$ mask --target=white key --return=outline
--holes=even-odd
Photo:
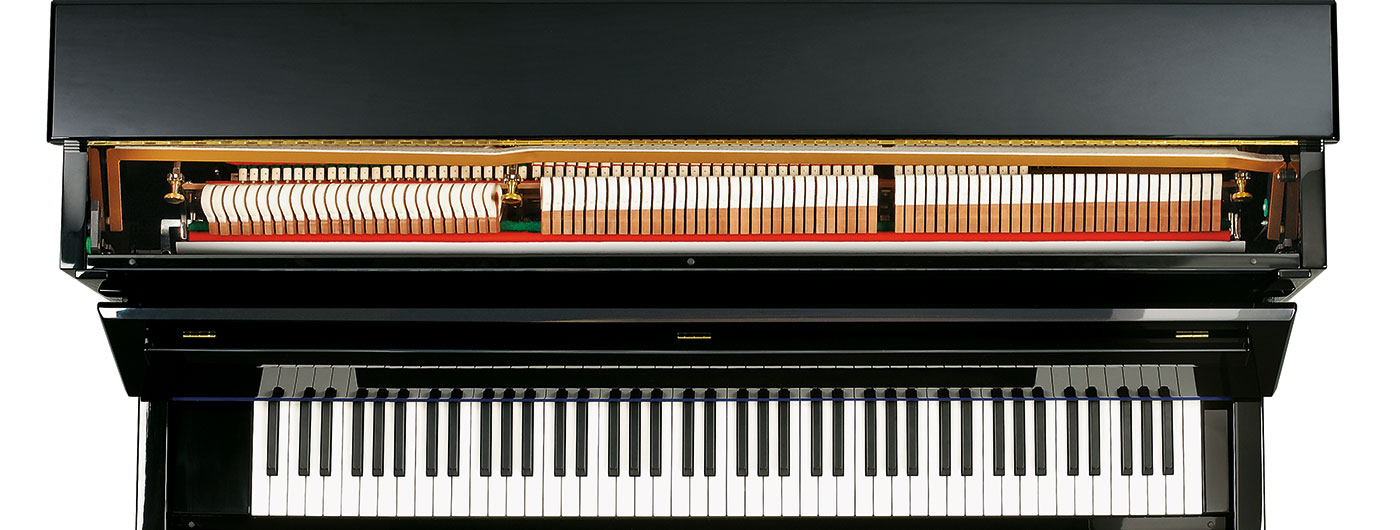
[[[733,473],[725,473],[729,466],[732,443],[726,443],[731,437],[729,408],[724,401],[719,401],[714,408],[715,414],[715,449],[714,464],[715,476],[709,477],[709,502],[708,515],[713,516],[721,516],[727,514],[728,494],[728,483]],[[732,397],[726,389],[716,389],[715,399],[727,399]]]
[[[1114,469],[1110,448],[1113,442],[1110,426],[1110,419],[1115,411],[1110,400],[1105,402],[1102,398],[1111,393],[1106,382],[1104,366],[1090,367],[1090,379],[1094,386],[1099,399],[1098,404],[1100,423],[1098,432],[1090,436],[1098,436],[1099,443],[1100,469],[1099,475],[1092,477],[1093,498],[1093,515],[1100,516],[1112,515],[1112,476]]]
[[[1041,482],[1035,473],[1035,442],[1036,438],[1035,403],[1032,399],[1032,389],[1023,389],[1024,405],[1024,426],[1023,430],[1025,451],[1025,474],[1019,477],[1020,485],[1020,516],[1033,516],[1039,513],[1040,503],[1038,487]]]
[[[764,511],[764,489],[766,477],[761,477],[758,473],[758,408],[762,405],[757,401],[750,401],[747,406],[746,429],[748,453],[746,457],[748,461],[748,476],[741,479],[743,496],[743,509],[742,514],[748,516],[762,516]],[[750,388],[750,399],[757,398],[758,391]],[[731,491],[731,500],[735,496]],[[773,461],[770,454],[769,463]],[[771,402],[766,405],[771,406]]]
[[[284,403],[284,408],[288,417],[288,427],[284,436],[287,441],[286,446],[286,468],[279,468],[279,477],[285,472],[286,478],[286,488],[285,513],[272,515],[305,516],[305,495],[307,476],[300,476],[299,469],[300,462],[299,445],[299,438],[301,431],[302,401],[292,401]],[[301,386],[297,386],[289,394],[297,398],[305,397]],[[308,368],[299,368],[298,372],[306,371]]]
[[[319,467],[321,440],[321,402],[313,401],[310,404],[310,441],[308,455],[308,474],[305,478],[305,490],[302,508],[306,516],[322,516],[324,504],[324,480],[321,476]],[[324,387],[316,385],[316,397],[323,397]]]
[[[694,418],[687,418],[683,415],[685,394],[683,389],[671,388],[668,396],[673,399],[667,405],[670,421],[669,454],[668,481],[670,486],[671,516],[690,516],[693,495],[690,487],[693,477],[688,477],[683,474],[685,420],[690,419],[692,427]],[[692,434],[691,440],[696,439]]]
[[[624,401],[619,404],[619,472],[616,483],[614,506],[614,512],[617,516],[630,517],[635,514],[634,499],[635,478],[631,476],[631,439],[631,397],[630,390],[624,389],[620,397],[630,401]],[[625,213],[619,217],[626,217]]]
[[[476,447],[473,437],[475,403],[469,401],[475,397],[475,391],[463,388],[461,396],[462,401],[455,403],[459,415],[457,433],[459,443],[457,475],[450,477],[451,487],[451,515],[455,517],[471,516],[471,489],[473,472],[471,456]]]
[[[1152,418],[1151,440],[1152,446],[1150,455],[1144,455],[1144,459],[1152,463],[1153,472],[1148,477],[1148,515],[1166,515],[1166,479],[1162,465],[1163,449],[1163,429],[1162,400],[1153,399],[1149,402]],[[1148,387],[1151,394],[1154,398],[1159,396],[1158,390],[1160,386],[1157,381],[1151,381]]]
[[[556,475],[556,436],[563,436],[564,432],[555,432],[556,414],[567,411],[568,403],[562,399],[567,399],[567,392],[561,394],[558,389],[542,389],[540,396],[554,399],[540,404],[542,424],[541,436],[543,465],[536,468],[536,475],[542,479],[542,516],[555,517],[561,515],[561,491],[564,478]]]
[[[799,509],[800,493],[796,488],[797,484],[795,467],[796,457],[795,448],[792,444],[796,429],[792,421],[795,417],[792,413],[791,403],[783,404],[782,400],[782,389],[773,388],[769,390],[768,419],[769,475],[763,479],[764,490],[763,497],[764,502],[763,515],[767,517],[782,516],[785,510],[796,516]],[[785,477],[782,473],[781,449],[782,439],[780,432],[784,429],[788,431],[788,473]],[[792,498],[788,500],[783,495],[785,483],[791,483]],[[783,422],[780,412],[784,406],[788,407],[787,422]]]
[[[918,388],[915,395],[920,399],[916,402],[916,428],[914,432],[918,443],[913,456],[917,461],[917,475],[909,477],[909,516],[929,516],[929,487],[930,479],[937,476],[937,469],[930,466],[930,447],[936,446],[937,440],[929,422],[929,388]]]
[[[350,478],[342,463],[348,459],[348,454],[344,450],[344,423],[348,421],[346,413],[349,409],[344,401],[332,401],[329,406],[331,413],[330,428],[331,436],[330,445],[331,451],[329,465],[331,475],[323,478],[323,490],[324,494],[323,515],[335,517],[345,515],[343,504],[343,483]],[[347,370],[334,370],[333,385],[336,390],[335,398],[340,399],[345,398],[349,382]]]
[[[671,485],[672,477],[676,474],[672,462],[673,457],[672,442],[677,437],[672,435],[672,401],[660,401],[657,405],[661,411],[661,440],[657,449],[661,456],[661,475],[657,477],[651,477],[651,495],[637,497],[637,502],[643,502],[647,499],[651,499],[651,516],[664,517],[671,515],[672,498]],[[671,389],[658,389],[662,392],[658,395],[663,400],[670,399],[675,396]],[[636,515],[644,515],[639,508]],[[657,397],[656,393],[652,393],[652,397]],[[650,467],[647,474],[650,475]],[[652,418],[649,413],[647,417]]]
[[[505,449],[502,445],[502,431],[510,426],[503,424],[504,408],[511,405],[503,401],[507,394],[504,389],[494,389],[493,399],[490,405],[490,431],[489,441],[491,449],[490,454],[489,475],[486,482],[486,508],[488,516],[506,516],[506,500],[508,492],[506,488],[506,479],[502,473],[502,463]]]
[[[1143,415],[1142,411],[1145,401],[1134,399],[1132,403],[1132,423],[1130,427],[1132,435],[1132,446],[1124,449],[1131,453],[1133,466],[1130,480],[1129,511],[1130,515],[1147,515],[1147,478],[1143,473],[1142,434],[1141,425]],[[1136,398],[1136,390],[1130,387],[1130,392]]]
[[[852,388],[845,388],[843,392],[843,456],[844,474],[837,479],[836,493],[837,499],[837,516],[855,516],[856,496],[859,492],[856,486],[856,478],[862,474],[862,465],[858,459],[864,456],[857,453],[857,446],[854,440],[859,434],[856,420],[860,413],[858,409],[859,402],[855,398],[859,397],[859,390]]]
[[[530,429],[532,437],[530,444],[531,475],[524,478],[524,515],[534,517],[543,516],[543,487],[544,477],[552,475],[552,470],[545,467],[544,456],[547,450],[552,450],[550,439],[544,436],[545,415],[548,411],[547,404],[543,399],[548,396],[548,389],[540,388],[532,391],[529,404],[531,415]],[[522,454],[522,465],[525,459]]]
[[[950,431],[950,459],[951,467],[950,474],[947,478],[947,505],[946,514],[950,516],[962,516],[967,515],[967,499],[966,492],[968,480],[962,473],[962,438],[964,409],[962,400],[951,400],[949,409],[950,419],[949,425]],[[952,389],[950,393],[950,398],[962,397],[958,390]]]
[[[392,401],[383,401],[383,417],[382,460],[381,475],[377,477],[376,484],[377,502],[376,515],[393,517],[398,515],[397,488],[398,483],[393,474],[394,460],[394,453],[396,442],[394,434],[395,419],[397,411]],[[386,395],[385,400],[396,396],[395,391],[391,390]]]
[[[464,453],[466,464],[462,470],[463,474],[469,476],[469,512],[471,516],[478,517],[488,516],[489,511],[490,489],[490,477],[481,474],[483,465],[482,452],[491,445],[483,445],[481,435],[498,416],[491,409],[491,403],[484,401],[488,396],[483,388],[471,391],[473,401],[468,402],[472,410],[471,419],[464,438],[470,440],[469,449]],[[486,461],[489,467],[489,457]],[[490,397],[497,395],[493,392]],[[488,414],[492,419],[487,419]]]
[[[838,498],[841,494],[837,486],[842,482],[834,473],[835,448],[834,437],[836,421],[834,416],[835,398],[832,389],[823,389],[820,404],[820,422],[813,420],[811,435],[821,437],[821,455],[814,455],[813,458],[820,456],[822,474],[819,478],[817,512],[821,516],[834,516],[838,514]],[[844,429],[844,421],[841,428]]]
[[[726,465],[719,468],[719,472],[725,479],[725,513],[730,516],[744,516],[746,507],[746,477],[739,477],[737,471],[739,463],[737,451],[738,441],[738,394],[736,390],[729,390],[725,395],[729,401],[721,403],[727,419],[727,435],[720,439],[727,455]],[[757,449],[749,444],[748,451],[749,476],[753,476],[756,472],[752,466],[752,452]],[[754,414],[753,402],[749,400],[747,414]],[[747,431],[749,419],[745,417],[745,428]],[[752,390],[747,394],[752,397]],[[745,444],[749,441],[746,435]]]
[[[1037,476],[1037,489],[1039,504],[1037,511],[1039,516],[1057,515],[1058,508],[1057,495],[1058,477],[1057,473],[1062,472],[1059,466],[1061,459],[1060,454],[1063,453],[1060,426],[1061,418],[1057,413],[1058,409],[1055,405],[1056,401],[1052,400],[1054,393],[1054,389],[1043,389],[1045,407],[1045,460],[1046,474],[1042,476]],[[1072,496],[1072,491],[1068,491],[1064,494]]]
[[[587,413],[586,406],[573,401],[567,401],[565,409],[565,475],[561,481],[561,514],[566,517],[580,516],[581,488],[581,480],[576,471],[578,463],[577,457],[579,444],[587,442],[579,440],[578,418],[580,412]],[[578,390],[568,390],[568,398],[579,398]]]
[[[771,395],[778,400],[772,406],[772,417],[773,425],[771,435],[772,457],[774,461],[770,470],[770,483],[765,492],[765,516],[774,515],[771,499],[775,494],[779,499],[776,515],[795,516],[800,515],[802,495],[801,488],[803,472],[800,462],[800,446],[807,441],[800,437],[800,409],[804,403],[791,400],[795,397],[793,389],[777,389],[773,389]],[[779,447],[781,440],[779,430],[782,426],[782,417],[779,411],[783,406],[787,406],[788,458],[789,474],[783,477],[780,472]],[[774,493],[772,482],[777,483],[777,489]],[[787,401],[781,401],[786,396]]]
[[[971,408],[972,412],[972,453],[973,473],[966,478],[966,514],[970,516],[982,516],[984,512],[983,495],[984,475],[986,471],[981,461],[985,426],[989,423],[982,416],[983,407],[981,402],[974,401]],[[972,393],[974,398],[987,397],[985,391],[977,390]]]
[[[891,515],[898,516],[908,516],[912,512],[911,497],[911,477],[908,473],[909,459],[914,451],[908,444],[908,439],[911,434],[909,427],[910,415],[909,410],[912,406],[915,412],[914,418],[917,419],[918,401],[898,401],[896,405],[896,417],[888,419],[897,426],[897,437],[896,441],[897,455],[895,462],[897,474],[890,478],[891,484]],[[899,391],[897,395],[901,398],[908,398],[907,392]],[[911,457],[917,462],[918,455]],[[917,426],[912,434],[917,435]]]
[[[359,505],[358,511],[360,516],[376,516],[378,512],[378,487],[380,479],[372,474],[372,470],[374,438],[373,434],[375,402],[366,399],[362,408],[364,420],[360,430],[363,443],[358,497]],[[378,397],[377,391],[372,389],[366,389],[365,398],[374,399]]]
[[[799,477],[799,497],[798,515],[810,517],[818,515],[819,483],[820,479],[812,474],[812,463],[814,458],[820,463],[823,456],[812,454],[812,440],[823,433],[813,432],[811,411],[814,403],[820,408],[820,403],[811,401],[811,389],[794,389],[792,407],[798,421],[794,443],[797,467],[793,470],[793,474]],[[784,488],[785,496],[790,496],[788,489]]]
[[[251,499],[250,514],[254,516],[261,516],[268,515],[269,488],[270,478],[267,473],[267,443],[268,401],[254,401],[253,406]],[[264,378],[269,374],[275,374],[277,370],[269,369],[264,369]]]
[[[511,408],[512,413],[510,425],[502,426],[511,432],[510,462],[512,471],[511,475],[505,478],[506,502],[506,515],[513,517],[523,516],[525,511],[525,479],[523,475],[523,434],[524,430],[523,417],[523,404],[521,400],[524,394],[524,389],[517,389],[515,396],[516,401],[503,404]]]
[[[982,415],[982,442],[979,446],[982,452],[982,457],[979,462],[978,474],[982,476],[983,482],[983,515],[990,516],[1000,516],[1002,508],[1002,477],[994,474],[995,415],[991,392],[987,389],[983,395],[987,399],[979,404]]]
[[[599,399],[606,396],[606,390],[594,387],[590,392],[590,400],[587,404],[588,423],[586,452],[585,457],[587,461],[587,474],[580,479],[580,516],[589,517],[596,517],[598,513],[598,503],[599,475],[606,475],[605,462],[599,458],[605,443],[602,437],[604,430],[600,425],[605,416],[600,412],[604,404]]]
[[[1123,516],[1128,515],[1130,508],[1129,504],[1130,496],[1130,477],[1122,474],[1122,460],[1124,451],[1129,449],[1121,444],[1123,428],[1130,428],[1122,424],[1122,406],[1131,407],[1131,403],[1117,398],[1117,390],[1111,389],[1114,399],[1105,402],[1106,407],[1105,411],[1108,420],[1111,439],[1111,443],[1107,446],[1108,450],[1108,459],[1104,471],[1108,474],[1112,491],[1110,502],[1110,511],[1112,515]],[[1109,388],[1113,388],[1113,382],[1111,378]],[[1121,384],[1121,373],[1117,379]],[[1122,367],[1113,367],[1120,371]]]
[[[1004,476],[1000,477],[1002,483],[1001,498],[1002,502],[1001,515],[1006,516],[1015,516],[1020,515],[1020,477],[1015,474],[1015,445],[1016,441],[1015,430],[1017,424],[1015,416],[1015,406],[1017,401],[1013,400],[1014,394],[1010,389],[1003,389],[1004,395],[1007,399],[1004,403],[1003,407],[1004,412],[1003,423]]]
[[[876,401],[875,427],[876,431],[875,446],[876,451],[875,474],[872,478],[872,492],[871,496],[872,514],[876,516],[890,516],[892,509],[891,487],[892,477],[887,474],[887,463],[892,455],[898,460],[898,454],[890,455],[888,451],[888,427],[892,421],[897,421],[898,416],[890,417],[888,411],[888,401]],[[886,397],[881,389],[876,389],[876,396],[880,398]]]
[[[650,432],[651,422],[650,415],[652,407],[650,401],[650,389],[642,389],[633,395],[640,400],[635,410],[628,409],[629,422],[634,411],[639,430],[636,448],[638,456],[639,475],[625,480],[630,484],[625,496],[620,492],[619,497],[626,500],[626,511],[620,504],[619,513],[627,516],[648,517],[652,515],[652,494],[650,470]],[[630,438],[628,438],[628,449],[632,447]],[[634,227],[633,230],[640,231],[640,227]]]
[[[1184,485],[1181,465],[1183,457],[1183,413],[1182,402],[1179,398],[1180,392],[1180,387],[1177,383],[1176,367],[1162,367],[1161,372],[1161,384],[1169,389],[1171,400],[1163,403],[1164,414],[1168,408],[1171,412],[1171,423],[1172,429],[1171,436],[1173,469],[1171,474],[1165,476],[1166,486],[1166,515],[1180,515],[1184,513]],[[1165,461],[1161,472],[1166,473]]]
[[[1078,404],[1079,410],[1078,427],[1079,445],[1078,449],[1079,475],[1074,477],[1075,487],[1075,514],[1083,516],[1093,515],[1094,498],[1093,481],[1094,477],[1089,475],[1089,454],[1088,450],[1090,431],[1088,427],[1089,420],[1088,401],[1080,400]],[[1083,388],[1077,388],[1077,394],[1082,396]],[[1092,435],[1099,436],[1098,432]]]
[[[951,423],[955,422],[953,403],[946,400],[945,391],[932,388],[924,389],[929,396],[940,400],[927,402],[926,415],[927,448],[926,453],[928,485],[928,516],[949,516],[949,495],[951,475],[942,475],[941,441],[943,437],[942,414],[943,404],[947,402],[947,410],[950,423],[950,437],[951,435]]]
[[[403,448],[404,460],[404,476],[397,478],[397,516],[401,517],[412,516],[416,513],[416,458],[420,444],[419,438],[416,434],[418,427],[416,402],[406,402],[400,411],[397,407],[395,413],[404,413],[404,444]],[[407,398],[416,398],[418,394],[410,393]],[[397,468],[394,473],[397,477]]]
[[[1203,486],[1202,425],[1201,402],[1192,398],[1182,401],[1183,417],[1183,457],[1178,464],[1178,473],[1182,474],[1184,489],[1184,513],[1188,515],[1203,514]],[[1196,397],[1195,392],[1182,394],[1189,397]],[[1183,392],[1190,390],[1183,387]]]
[[[599,404],[599,415],[600,419],[598,443],[599,448],[597,482],[597,515],[601,517],[616,517],[618,484],[621,475],[625,475],[626,457],[620,446],[618,451],[619,476],[611,476],[611,451],[613,443],[612,434],[613,416],[614,410],[619,416],[619,420],[624,408],[620,400],[615,407],[613,398],[622,399],[623,395],[620,390],[615,395],[611,389],[603,389],[600,397],[608,400]],[[627,429],[625,421],[619,421],[617,435],[619,444],[626,435]]]
[[[432,515],[436,517],[451,516],[452,500],[452,478],[448,476],[449,444],[449,434],[450,430],[447,401],[443,400],[425,404],[428,409],[436,411],[437,421],[437,437],[436,476],[431,478],[433,495],[432,502]],[[450,399],[451,395],[449,391],[440,391],[438,399]]]
[[[353,439],[355,435],[355,425],[353,421],[354,401],[337,402],[338,414],[341,420],[335,427],[339,441],[335,446],[340,449],[340,456],[334,464],[339,466],[341,502],[340,501],[341,516],[360,516],[360,485],[362,478],[353,475],[352,468],[355,464],[353,458]],[[356,398],[355,389],[348,387],[348,380],[341,388],[343,398]],[[364,461],[362,448],[360,463],[362,471]],[[361,404],[362,416],[365,405]]]
[[[690,497],[690,516],[705,516],[709,514],[709,479],[704,475],[705,443],[705,408],[703,400],[705,393],[705,389],[695,389],[693,397],[692,414],[693,448],[693,473],[689,482]]]
[[[879,407],[873,392],[869,393],[862,389],[856,389],[852,396],[857,399],[850,402],[851,413],[854,415],[855,427],[849,435],[855,446],[854,459],[847,464],[847,473],[854,475],[855,495],[854,507],[856,516],[873,516],[873,487],[874,477],[867,474],[867,450],[874,447],[867,447],[867,426],[873,427],[868,407],[874,404],[877,411]]]
[[[1062,516],[1075,514],[1075,477],[1068,475],[1068,453],[1067,402],[1064,398],[1064,390],[1068,381],[1060,377],[1061,368],[1055,368],[1055,376],[1052,389],[1057,420],[1055,451],[1057,457],[1055,470],[1056,484],[1056,513]]]
[[[415,411],[416,439],[412,446],[414,450],[414,467],[408,471],[414,474],[415,480],[414,513],[420,516],[433,516],[433,504],[436,494],[434,487],[434,478],[427,475],[427,452],[428,446],[427,413],[429,406],[437,406],[424,401],[417,401],[410,404],[410,408]],[[429,394],[425,391],[416,393],[416,399],[427,399]],[[445,447],[440,445],[437,458],[441,459],[441,449]],[[442,432],[440,424],[438,432]]]

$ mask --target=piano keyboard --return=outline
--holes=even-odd
[[[1195,515],[1203,513],[1201,409],[1190,366],[1063,366],[1039,368],[1035,388],[355,388],[352,368],[265,367],[261,399],[253,404],[253,516],[508,517],[880,516]]]
[[[1221,189],[1223,176],[1219,174],[1114,174],[1072,173],[1030,174],[1024,166],[895,166],[895,229],[902,233],[1043,233],[1066,232],[1201,232],[1221,230]]]
[[[500,231],[501,187],[494,183],[462,182],[212,183],[204,186],[201,206],[211,234],[220,235],[391,234],[461,234],[494,233]]]
[[[628,235],[833,234],[875,233],[878,225],[879,181],[871,165],[659,164],[535,164],[531,171],[541,177],[541,229],[543,234],[566,235],[624,234]]]

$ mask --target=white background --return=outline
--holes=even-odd
[[[1400,279],[1397,212],[1400,208],[1400,126],[1396,81],[1400,10],[1390,1],[1341,0],[1339,28],[1342,142],[1326,149],[1329,177],[1329,270],[1297,297],[1300,309],[1278,393],[1266,402],[1268,526],[1275,529],[1391,526],[1400,497],[1400,445],[1396,389],[1400,387],[1400,324],[1395,297]],[[59,271],[57,264],[61,148],[45,143],[49,12],[48,1],[14,0],[0,7],[0,53],[5,58],[0,71],[0,153],[0,357],[0,525],[10,528],[46,527],[131,528],[134,520],[136,403],[123,393],[94,308],[100,297]]]

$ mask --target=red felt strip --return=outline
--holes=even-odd
[[[190,240],[198,242],[227,241],[296,242],[605,242],[786,242],[800,241],[821,242],[845,241],[856,242],[920,242],[927,241],[982,242],[1049,241],[1061,242],[1144,241],[1230,241],[1229,231],[1151,233],[1143,232],[1083,233],[908,233],[883,232],[872,234],[818,234],[718,235],[545,235],[533,232],[506,232],[487,234],[356,235],[352,234],[286,235],[213,235],[206,232],[190,232]]]

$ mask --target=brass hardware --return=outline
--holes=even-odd
[[[1233,202],[1240,203],[1253,199],[1253,195],[1245,190],[1251,177],[1247,171],[1237,171],[1235,177],[1235,182],[1238,190],[1230,197]]]
[[[1208,331],[1177,331],[1175,335],[1176,339],[1202,339],[1209,338],[1210,335]]]
[[[504,180],[505,188],[502,197],[502,203],[512,205],[518,205],[522,203],[523,199],[517,188],[518,188],[521,178],[516,165],[507,166]]]
[[[170,191],[164,195],[164,200],[168,203],[177,205],[184,203],[186,199],[182,189],[181,189],[184,182],[183,176],[181,172],[181,162],[175,162],[171,171],[166,177],[170,187]]]
[[[216,332],[212,331],[182,331],[182,337],[187,339],[192,338],[216,338]]]
[[[707,332],[678,332],[676,336],[677,340],[710,340],[713,336]]]

